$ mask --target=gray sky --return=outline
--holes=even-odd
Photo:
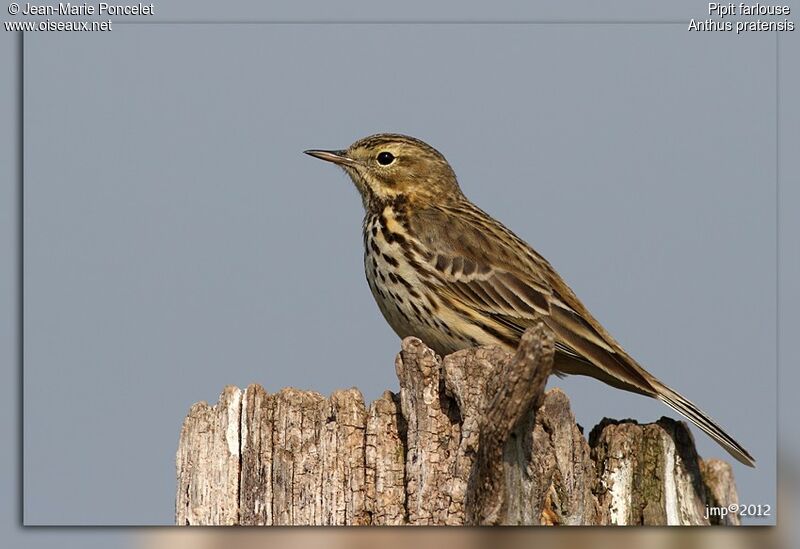
[[[175,445],[182,418],[194,400],[213,400],[224,385],[260,382],[271,392],[287,385],[322,391],[356,385],[369,401],[396,384],[392,363],[399,344],[373,304],[361,270],[360,202],[345,175],[299,153],[308,147],[337,148],[374,131],[401,131],[426,139],[449,158],[467,195],[546,255],[598,318],[649,370],[706,409],[758,458],[756,471],[735,465],[741,502],[774,503],[775,297],[775,89],[774,36],[691,35],[678,25],[153,26],[131,24],[103,37],[45,34],[26,36],[25,313],[25,521],[30,524],[161,524],[172,523]],[[615,391],[589,379],[561,380],[580,421],[588,429],[605,416],[649,421],[672,412],[657,403]],[[725,457],[715,444],[697,431],[700,454]]]

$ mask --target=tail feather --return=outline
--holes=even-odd
[[[613,354],[583,340],[576,340],[573,345],[558,341],[556,345],[557,353],[554,366],[558,373],[570,375],[587,375],[614,387],[658,399],[688,419],[718,443],[735,458],[742,463],[751,467],[755,467],[755,459],[736,441],[730,436],[703,411],[687,399],[665,385],[645,370],[619,347]],[[570,335],[562,331],[556,325],[555,330],[557,334]]]
[[[736,441],[730,436],[703,411],[691,402],[676,392],[662,384],[656,384],[655,388],[657,392],[657,398],[677,412],[683,415],[718,443],[735,458],[742,463],[751,467],[755,467],[755,459]]]

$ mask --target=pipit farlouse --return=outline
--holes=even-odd
[[[547,261],[511,231],[471,203],[461,191],[454,172],[442,154],[419,139],[397,134],[377,134],[357,141],[345,150],[307,150],[307,154],[339,165],[347,172],[361,195],[365,211],[363,235],[366,276],[375,300],[388,323],[400,337],[417,336],[441,355],[476,345],[498,345],[514,351],[524,330],[540,318],[556,335],[555,369],[561,374],[589,375],[613,387],[656,398],[691,420],[739,461],[753,467],[755,459],[704,412],[642,368],[597,321]]]

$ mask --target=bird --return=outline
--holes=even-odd
[[[305,154],[343,167],[361,196],[365,214],[362,224],[365,272],[368,284],[382,315],[399,337],[416,336],[441,356],[474,346],[495,345],[513,351],[527,328],[541,321],[555,334],[554,369],[558,375],[586,375],[619,389],[659,400],[694,423],[740,462],[754,468],[756,459],[705,412],[643,368],[594,317],[549,262],[516,234],[472,203],[462,192],[452,167],[438,150],[418,138],[396,133],[380,133],[359,139],[344,150],[310,149]]]

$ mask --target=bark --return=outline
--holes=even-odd
[[[387,391],[367,408],[358,389],[339,390],[327,398],[317,393],[289,388],[269,395],[257,384],[243,390],[226,386],[217,405],[195,404],[183,424],[177,455],[176,523],[182,525],[433,525],[500,524],[557,525],[707,524],[705,505],[724,506],[738,501],[730,465],[717,460],[701,461],[686,425],[666,418],[648,425],[604,419],[586,440],[575,419],[566,396],[560,389],[543,390],[553,365],[553,336],[541,323],[526,332],[514,356],[494,346],[469,349],[441,358],[416,338],[405,338],[395,364],[400,387],[398,394]],[[736,517],[727,516],[724,524],[736,524]]]

